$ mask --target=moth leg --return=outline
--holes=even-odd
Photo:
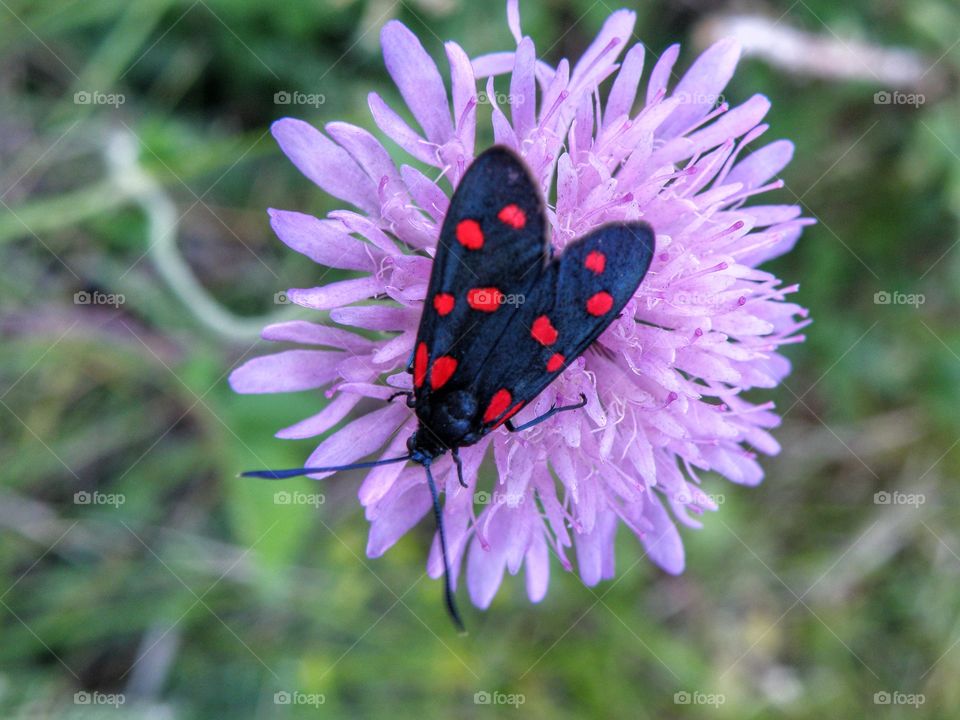
[[[579,409],[584,407],[587,402],[587,398],[582,392],[580,395],[581,402],[572,405],[560,406],[553,406],[549,411],[538,417],[519,426],[513,425],[512,421],[508,420],[503,425],[511,432],[519,432],[534,426],[548,419],[554,415],[560,412]]]
[[[406,403],[408,407],[413,407],[415,402],[414,397],[414,393],[411,391],[400,391],[393,394],[386,399],[386,402],[392,402],[396,398],[402,396],[406,397]]]
[[[463,472],[462,461],[459,454],[459,448],[452,448],[451,454],[456,464],[459,483],[463,488],[467,488],[468,486],[463,477]]]

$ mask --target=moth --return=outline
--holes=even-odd
[[[466,488],[458,451],[502,426],[517,433],[562,412],[583,408],[587,399],[581,394],[578,403],[557,406],[518,427],[510,419],[532,401],[600,336],[634,295],[647,272],[654,252],[655,234],[649,224],[641,221],[608,223],[568,244],[561,254],[555,256],[548,236],[546,210],[538,185],[522,160],[507,147],[493,146],[478,156],[466,171],[452,197],[440,233],[415,344],[407,370],[412,374],[413,389],[395,394],[390,400],[403,395],[418,419],[417,429],[407,440],[408,455],[335,467],[246,472],[244,476],[278,479],[313,473],[362,468],[409,460],[423,465],[432,499],[445,570],[445,600],[450,615],[460,629],[464,628],[452,592],[441,508],[430,464],[449,450],[458,468],[460,483]]]

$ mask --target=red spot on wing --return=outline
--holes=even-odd
[[[561,353],[554,353],[549,359],[547,363],[546,368],[549,373],[553,373],[559,370],[563,365],[565,358]]]
[[[484,236],[478,221],[471,219],[464,219],[457,224],[455,232],[457,240],[465,247],[471,250],[478,250],[483,247],[484,240]]]
[[[515,404],[496,424],[494,428],[498,427],[503,424],[519,411],[523,406],[525,402],[522,401]]]
[[[508,204],[500,210],[497,216],[500,221],[516,229],[522,229],[526,223],[526,214],[520,207],[515,204]]]
[[[437,313],[441,316],[447,316],[454,308],[455,304],[455,300],[452,295],[445,293],[439,293],[434,296],[433,305]]]
[[[505,389],[499,389],[493,396],[484,414],[483,419],[484,423],[491,423],[503,414],[511,404],[512,397],[509,391]]]
[[[542,315],[535,319],[531,331],[531,335],[536,341],[545,346],[551,345],[555,343],[558,337],[558,332],[551,322],[548,316]]]
[[[431,370],[431,378],[430,380],[432,389],[436,390],[443,386],[450,378],[455,371],[458,363],[455,359],[449,356],[441,356],[434,361]]]
[[[605,269],[606,258],[603,252],[597,251],[591,251],[586,257],[584,263],[585,267],[598,275],[603,273]]]
[[[422,341],[416,348],[414,360],[414,385],[418,388],[422,387],[426,377],[428,354],[426,344]]]
[[[613,305],[613,299],[611,295],[604,291],[600,291],[589,298],[586,305],[587,312],[595,316],[601,316],[609,312]]]
[[[467,301],[470,307],[475,310],[491,313],[497,310],[501,306],[503,299],[502,293],[496,287],[488,287],[486,288],[476,288],[470,289],[467,293]]]

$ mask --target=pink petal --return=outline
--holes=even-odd
[[[427,138],[434,143],[443,144],[452,136],[453,131],[448,100],[442,79],[435,64],[416,36],[399,21],[390,21],[381,30],[381,40],[384,59],[387,69],[401,93],[408,107],[424,131]]]
[[[381,290],[381,282],[374,276],[359,278],[335,282],[324,286],[310,289],[290,289],[287,294],[290,301],[301,306],[316,309],[326,309],[335,308],[355,302],[376,296]]]
[[[292,342],[315,345],[323,345],[339,349],[344,349],[353,352],[368,352],[372,344],[370,340],[358,334],[342,329],[305,321],[296,320],[272,324],[263,328],[262,337],[266,340],[277,342]]]
[[[644,65],[644,47],[638,43],[633,46],[625,56],[609,94],[604,115],[604,126],[608,126],[611,122],[624,115],[630,115],[637,94],[638,88]]]
[[[506,554],[510,532],[509,511],[493,506],[484,511],[484,515],[493,511],[494,515],[486,530],[489,546],[486,550],[478,539],[474,538],[468,553],[467,566],[467,585],[472,602],[480,609],[487,609],[501,583],[506,565]]]
[[[342,393],[336,396],[321,412],[277,432],[276,437],[283,439],[299,439],[317,436],[325,432],[345,418],[362,399],[362,396]]]
[[[679,574],[683,572],[685,564],[685,553],[682,541],[675,525],[667,513],[658,497],[653,493],[647,493],[643,503],[643,516],[653,528],[640,538],[650,559],[665,571],[671,574]]]
[[[234,392],[255,394],[278,392],[290,392],[316,388],[331,383],[336,376],[336,363],[343,359],[344,355],[338,352],[307,350],[291,350],[252,359],[230,373],[229,382]]]
[[[277,236],[288,246],[324,266],[344,269],[372,271],[375,267],[369,251],[364,244],[343,231],[339,223],[296,212],[269,209],[270,223]]]
[[[464,153],[469,157],[473,156],[475,139],[477,106],[476,97],[476,80],[469,57],[461,47],[453,42],[446,42],[445,47],[451,74],[451,83],[453,103],[453,116],[455,131],[463,146]]]
[[[586,585],[592,587],[602,580],[611,578],[614,573],[614,539],[617,523],[617,515],[608,509],[597,515],[597,520],[592,532],[578,534],[575,541],[578,566],[581,578]]]
[[[408,165],[402,165],[401,170],[401,175],[412,198],[420,208],[424,210],[437,222],[441,222],[445,216],[449,203],[449,198],[438,186],[418,170]]]
[[[538,603],[544,599],[548,590],[550,571],[550,563],[548,546],[541,529],[538,528],[534,530],[529,549],[526,555],[526,585],[528,597],[532,603]]]
[[[753,152],[734,166],[723,182],[730,183],[743,183],[745,188],[750,189],[759,187],[778,174],[791,161],[794,151],[794,146],[792,142],[785,140],[777,140]]]
[[[659,58],[652,71],[648,84],[648,88],[646,98],[646,104],[650,106],[661,92],[665,93],[673,70],[673,67],[679,55],[680,46],[677,43],[667,48]]]
[[[382,179],[386,178],[399,186],[400,182],[399,174],[389,154],[378,140],[366,130],[348,123],[338,122],[330,122],[325,127],[328,133],[350,154],[371,180],[379,186]]]
[[[321,443],[310,456],[304,467],[316,467],[337,466],[353,463],[378,450],[397,429],[402,421],[409,414],[409,409],[401,405],[392,404],[362,416],[340,429]],[[317,473],[310,476],[319,479],[333,473]]]
[[[533,42],[528,36],[519,43],[515,57],[515,64],[511,78],[510,95],[511,115],[514,129],[519,138],[525,138],[533,128],[535,123],[536,99],[536,91],[535,68],[536,56]]]
[[[673,137],[689,129],[692,124],[707,114],[718,102],[721,93],[732,77],[740,56],[741,48],[734,39],[725,39],[716,43],[706,50],[694,63],[677,85],[672,93],[673,97],[681,99],[681,104],[659,130],[658,135],[665,138]]]
[[[371,522],[366,554],[372,558],[379,557],[398,541],[405,534],[417,524],[430,509],[432,504],[425,480],[418,484],[411,485],[401,492],[395,492],[387,499],[378,505],[376,516]]]
[[[401,330],[418,322],[420,310],[415,308],[396,307],[377,305],[344,307],[331,310],[330,316],[333,321],[344,325],[375,331],[394,331]]]
[[[306,122],[291,118],[284,118],[273,123],[271,131],[283,151],[303,174],[329,194],[354,205],[371,214],[378,215],[377,187],[355,162],[346,151]]]
[[[435,147],[431,145],[418,134],[394,111],[387,104],[377,93],[371,92],[368,96],[368,106],[375,122],[380,129],[384,133],[411,155],[422,162],[435,167],[440,166]]]

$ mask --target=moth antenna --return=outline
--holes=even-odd
[[[435,520],[439,535],[444,571],[444,587],[446,607],[451,618],[461,634],[466,634],[466,630],[456,605],[455,599],[451,584],[449,564],[443,519],[436,486],[428,463],[425,468],[432,501]]]
[[[311,467],[277,470],[271,470],[249,471],[241,473],[239,477],[251,477],[267,479],[284,479],[316,473],[368,468],[388,464],[407,461],[411,459],[410,455],[399,457],[337,466],[325,467]]]

